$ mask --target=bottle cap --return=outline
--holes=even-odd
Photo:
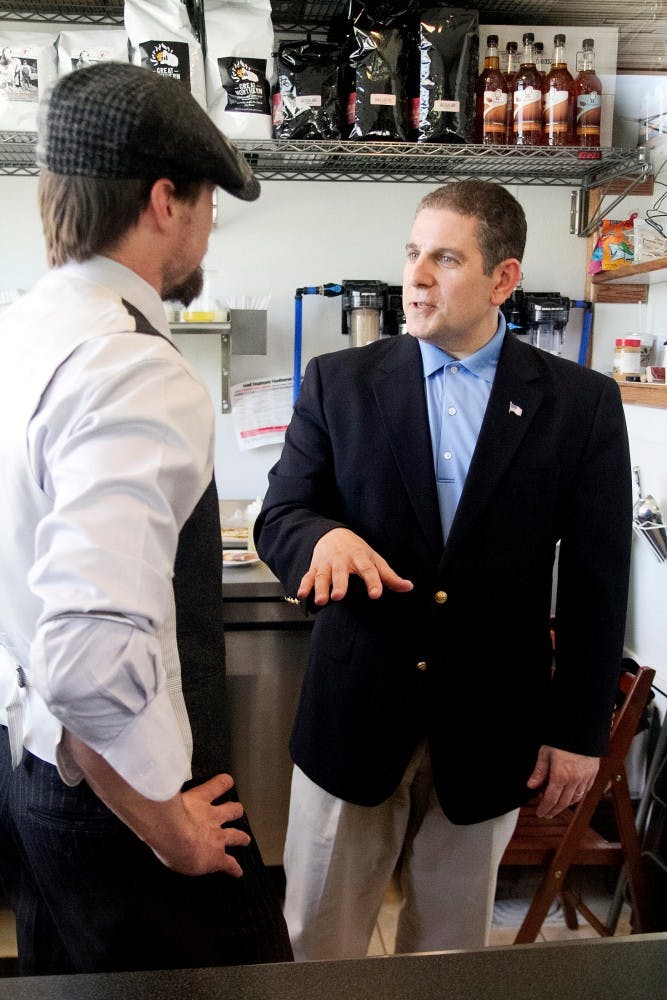
[[[531,45],[534,41],[534,33],[530,32],[523,34],[523,42],[524,44],[531,43]]]
[[[498,35],[488,35],[487,38],[487,47],[496,46],[498,45]]]
[[[641,347],[641,342],[640,338],[617,338],[615,342],[615,347]]]
[[[582,45],[583,49],[593,49],[594,47],[594,39],[588,38],[587,38],[583,40]]]
[[[554,37],[554,46],[564,46],[566,42],[566,38],[565,34],[556,34]]]

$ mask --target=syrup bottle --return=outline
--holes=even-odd
[[[518,53],[518,45],[516,41],[508,41],[506,45],[507,61],[507,66],[505,72],[505,77],[507,85],[508,96],[507,105],[507,141],[512,144],[513,138],[513,95],[516,77],[519,70],[520,63]]]
[[[536,41],[534,45],[535,63],[537,69],[541,76],[544,77],[547,71],[545,68],[544,45],[541,41]]]
[[[574,82],[574,90],[576,105],[575,130],[575,137],[576,145],[584,147],[600,147],[601,100],[602,86],[599,77],[595,74],[594,51],[594,40],[589,38],[583,40],[581,69]]]
[[[534,46],[534,33],[524,33],[523,38],[523,50],[520,67],[515,79],[513,94],[513,142],[518,146],[539,146],[542,142],[542,79],[535,65]]]
[[[507,115],[508,89],[505,76],[500,69],[498,35],[488,35],[487,40],[487,47],[482,71],[477,78],[476,87],[476,114],[475,123],[476,127],[475,142],[486,145],[506,144],[507,140]]]
[[[565,57],[565,49],[566,35],[557,33],[554,37],[554,49],[551,69],[544,79],[542,87],[543,131],[544,144],[550,146],[567,146],[572,144],[575,106],[574,80],[567,68]]]

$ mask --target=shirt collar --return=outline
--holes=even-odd
[[[96,255],[83,262],[68,261],[62,268],[88,281],[110,288],[140,311],[157,331],[167,338],[172,339],[163,303],[156,290],[135,271],[106,256]]]
[[[496,332],[489,342],[477,351],[463,359],[455,359],[440,348],[429,342],[418,340],[422,358],[424,377],[429,376],[451,362],[455,362],[478,377],[489,382],[493,381],[500,353],[506,330],[505,316],[499,310],[498,315],[498,326]]]

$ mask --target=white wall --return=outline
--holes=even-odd
[[[220,199],[220,223],[211,236],[206,263],[220,272],[219,298],[249,294],[271,294],[268,316],[268,355],[232,357],[232,382],[265,375],[292,373],[294,289],[301,286],[351,278],[375,278],[400,285],[404,247],[417,200],[433,185],[384,183],[264,182],[261,200],[249,206],[225,195]],[[525,186],[512,189],[527,211],[529,238],[524,263],[524,288],[528,291],[556,291],[575,299],[583,299],[586,263],[586,240],[569,235],[570,189]],[[0,177],[0,201],[5,239],[0,250],[0,289],[29,286],[45,269],[36,199],[36,179]],[[667,650],[664,609],[667,590],[667,564],[659,565],[650,551],[636,551],[633,569],[633,607],[627,642],[640,661],[661,667],[667,685]],[[236,446],[231,416],[218,414],[216,471],[222,498],[250,497],[264,494],[268,469],[278,458],[280,447],[272,446],[241,454]],[[667,441],[667,412],[630,407],[627,414],[633,443],[633,461],[641,466],[644,485],[667,511],[667,463],[663,456]],[[340,299],[303,298],[303,360],[326,351],[346,348],[340,332]],[[219,347],[215,337],[179,336],[179,345],[204,374],[219,413],[220,392]],[[596,310],[595,343],[613,343],[617,328],[628,329],[635,316],[635,306],[604,306]],[[566,344],[566,355],[576,358],[581,327],[581,310],[572,310]],[[596,367],[611,367],[604,359]],[[656,324],[663,308],[654,312]]]
[[[633,550],[628,621],[626,633],[626,647],[628,654],[640,663],[655,667],[658,673],[658,682],[663,691],[667,692],[667,562],[659,563],[648,540],[635,535],[633,539]],[[643,493],[649,493],[658,501],[667,524],[667,410],[650,407],[628,405],[625,409],[631,444],[631,462],[640,468]]]
[[[265,182],[259,201],[249,205],[225,195],[220,198],[219,224],[212,234],[205,263],[219,271],[219,298],[249,294],[271,294],[268,312],[268,355],[232,357],[232,382],[269,374],[292,374],[294,307],[295,288],[351,278],[376,279],[400,285],[405,245],[417,200],[435,185],[370,182]],[[522,187],[513,190],[526,209],[529,221],[529,237],[524,266],[524,288],[529,291],[557,291],[572,298],[584,297],[585,241],[569,235],[569,189]],[[36,179],[0,177],[0,198],[5,230],[13,234],[0,248],[0,288],[29,287],[45,268],[36,200]],[[219,415],[217,431],[217,474],[222,498],[251,497],[264,492],[267,471],[279,455],[278,446],[242,453],[237,449],[230,415]],[[347,341],[340,333],[341,300],[308,295],[303,301],[303,363],[316,354],[345,348]],[[220,398],[219,347],[216,337],[179,336],[179,346],[204,374],[218,410]],[[581,310],[572,310],[566,345],[569,356],[576,357],[581,326]]]
[[[634,535],[629,608],[626,633],[626,653],[638,662],[655,668],[657,672],[656,682],[667,694],[667,562],[659,563],[647,540]],[[667,337],[667,283],[650,286],[648,305],[640,308],[638,304],[597,304],[595,310],[593,367],[610,372],[615,338],[632,333],[647,333],[654,337],[656,360],[660,358],[663,343]],[[632,466],[639,466],[642,491],[655,497],[667,523],[667,409],[626,404],[625,411],[630,443]],[[652,197],[629,196],[611,213],[614,218],[628,218],[634,210],[642,216],[665,190],[657,183]],[[663,154],[654,155],[654,171],[665,172]],[[639,496],[635,486],[635,499]]]

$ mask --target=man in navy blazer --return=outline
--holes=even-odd
[[[421,199],[407,246],[402,293],[409,334],[317,358],[309,363],[280,459],[270,473],[268,493],[256,527],[257,549],[291,596],[307,602],[316,613],[309,662],[290,746],[295,764],[285,859],[287,877],[286,916],[297,959],[364,956],[388,882],[396,871],[403,897],[396,952],[480,946],[488,940],[498,867],[523,802],[540,790],[542,815],[552,816],[587,793],[605,749],[622,653],[631,537],[631,486],[626,429],[618,387],[612,379],[527,345],[506,331],[500,307],[520,280],[526,225],[521,205],[499,185],[470,181],[443,186]],[[555,659],[550,635],[553,565],[559,541]]]

